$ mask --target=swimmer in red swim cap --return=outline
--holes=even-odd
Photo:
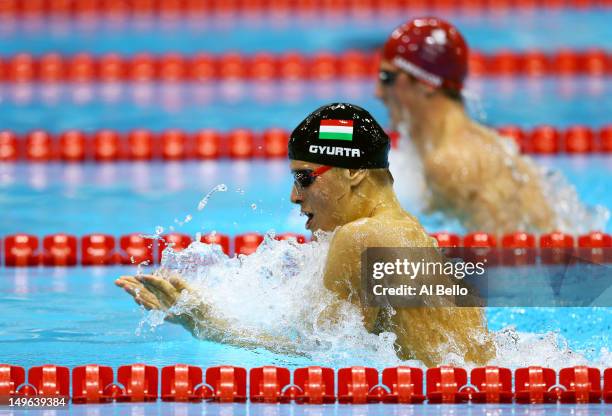
[[[550,200],[545,197],[542,175],[529,159],[520,155],[511,140],[501,137],[494,131],[472,120],[465,109],[462,93],[468,72],[468,47],[462,35],[453,25],[439,18],[427,17],[411,20],[395,29],[383,46],[377,89],[377,95],[388,109],[393,127],[402,135],[400,145],[407,152],[416,152],[423,167],[425,184],[432,195],[427,208],[443,212],[460,220],[467,229],[498,233],[518,231],[546,232],[559,227],[560,222]]]
[[[454,307],[454,303],[439,303],[435,305],[391,308],[365,303],[361,295],[363,288],[361,262],[363,251],[369,247],[413,247],[428,248],[426,257],[438,261],[435,239],[431,238],[415,218],[402,209],[393,189],[393,178],[388,170],[389,137],[371,114],[362,108],[348,103],[334,103],[319,108],[306,117],[292,132],[288,144],[288,153],[293,180],[291,199],[307,217],[306,229],[333,232],[326,256],[321,284],[334,296],[332,302],[319,309],[315,306],[317,326],[326,328],[343,319],[342,311],[348,306],[355,307],[360,312],[364,328],[371,333],[391,332],[395,337],[394,348],[400,359],[418,359],[428,366],[444,364],[447,356],[460,357],[471,363],[486,364],[496,353],[487,331],[482,308]],[[210,340],[244,346],[265,347],[274,351],[290,351],[297,341],[272,338],[261,333],[251,334],[236,329],[235,324],[219,315],[179,276],[156,275],[123,276],[115,283],[127,291],[143,308],[167,311],[166,320],[182,325],[195,335]],[[168,313],[181,297],[188,294],[191,310],[177,315]],[[422,280],[430,287],[440,276],[435,275]],[[419,254],[417,261],[423,261]]]

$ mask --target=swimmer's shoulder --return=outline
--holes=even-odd
[[[411,216],[407,215],[405,217],[399,218],[395,217],[389,218],[385,217],[381,218],[363,218],[353,221],[342,226],[337,229],[331,242],[331,246],[342,247],[346,248],[351,247],[360,253],[367,247],[395,247],[418,246],[423,247],[433,245],[435,240],[430,237],[416,219]]]

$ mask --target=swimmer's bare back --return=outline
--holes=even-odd
[[[512,146],[504,141],[512,139],[499,137],[495,132],[470,121],[461,131],[448,135],[424,155],[425,178],[432,194],[431,208],[445,212],[459,218],[468,229],[500,234],[521,230],[533,232],[548,232],[555,228],[555,213],[543,192],[541,178],[532,162],[525,157],[512,150]]]
[[[324,281],[326,288],[336,293],[340,299],[354,303],[361,309],[366,329],[371,332],[376,332],[381,325],[397,334],[396,349],[399,359],[418,359],[428,366],[440,365],[449,354],[455,354],[465,360],[477,364],[484,364],[494,357],[495,353],[487,332],[483,311],[479,308],[462,308],[456,307],[434,308],[398,308],[390,318],[386,318],[379,308],[363,306],[360,297],[361,273],[361,256],[366,247],[433,247],[436,243],[424,230],[415,219],[405,212],[396,210],[386,210],[368,218],[363,218],[339,227],[332,238],[325,270]],[[323,313],[326,319],[334,319],[337,315],[334,310],[328,310]]]

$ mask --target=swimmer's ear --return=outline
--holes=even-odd
[[[438,91],[439,90],[434,87],[426,84],[422,82],[418,82],[418,87],[422,95],[428,98],[429,98],[435,95]]]
[[[346,169],[347,178],[349,182],[352,187],[356,186],[360,183],[366,178],[367,174],[367,170],[365,169]]]

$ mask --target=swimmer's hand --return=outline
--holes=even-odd
[[[170,275],[168,279],[154,275],[140,275],[138,276],[122,276],[114,282],[116,285],[122,288],[134,298],[135,302],[148,310],[159,310],[167,312],[172,307],[176,304],[184,290],[191,294],[195,294],[194,290],[183,279],[176,275]],[[191,319],[184,314],[178,315],[168,313],[165,319],[170,322],[180,324],[184,326],[191,326]]]
[[[195,337],[250,348],[263,347],[278,353],[299,354],[296,350],[294,341],[281,337],[258,333],[254,333],[244,328],[234,328],[232,324],[211,313],[210,308],[203,300],[200,293],[188,285],[186,281],[179,276],[163,270],[159,270],[157,275],[123,276],[116,280],[115,284],[122,288],[134,298],[135,302],[149,310],[160,310],[166,313],[165,321],[181,325]],[[179,314],[169,312],[182,296],[181,304],[191,306]]]

